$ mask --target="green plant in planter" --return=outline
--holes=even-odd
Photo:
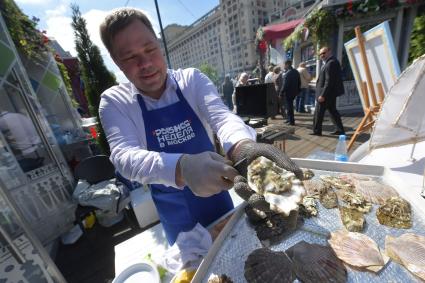
[[[335,17],[332,12],[324,9],[320,9],[311,13],[305,21],[304,26],[309,29],[309,34],[311,35],[313,43],[317,44],[320,46],[327,45],[331,40],[333,34],[337,26],[337,22]]]
[[[31,19],[21,11],[13,0],[0,0],[0,10],[16,48],[25,56],[30,59],[33,58],[40,58],[44,52],[48,52],[48,47],[46,46],[47,40],[41,32],[37,30],[36,26],[39,19],[33,17],[32,19]]]
[[[288,50],[294,47],[296,42],[300,42],[302,38],[304,27],[304,25],[299,25],[291,34],[291,35],[284,39],[282,43],[284,47],[285,50]]]

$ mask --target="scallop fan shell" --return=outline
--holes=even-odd
[[[259,248],[261,249],[254,250],[248,257],[245,263],[244,270],[245,279],[246,279],[248,283],[265,283],[263,282],[272,283],[280,283],[293,282],[296,276],[293,274],[291,262],[287,256],[284,252],[275,252],[267,248]]]
[[[301,241],[287,250],[286,252],[292,261],[296,275],[301,281],[305,283],[328,282],[338,283],[347,281],[347,271],[341,260],[337,258],[331,247],[314,244],[310,244],[304,241]]]
[[[350,182],[354,185],[356,191],[360,194],[368,201],[375,204],[384,204],[386,200],[392,197],[398,197],[399,195],[395,189],[389,185],[383,184],[368,177],[363,176],[354,174],[348,174],[343,176],[344,179]]]
[[[408,270],[418,277],[425,281],[425,237],[411,233],[406,233],[397,238],[387,235],[385,239],[385,252],[390,258],[406,267]]]
[[[339,259],[352,266],[363,268],[374,272],[378,272],[385,265],[388,260],[388,257],[383,257],[376,243],[369,237],[363,234],[355,232],[349,232],[345,230],[340,230],[331,233],[331,237],[328,241],[334,251]]]

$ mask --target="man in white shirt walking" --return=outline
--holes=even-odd
[[[246,175],[246,165],[257,156],[263,155],[301,176],[302,172],[288,157],[271,145],[255,143],[256,134],[254,130],[246,126],[239,117],[231,113],[221,100],[213,83],[198,70],[193,68],[173,70],[167,69],[157,38],[150,22],[142,11],[130,8],[123,8],[113,12],[106,17],[100,28],[101,37],[112,58],[130,81],[110,88],[102,94],[99,111],[102,124],[111,149],[111,160],[121,175],[129,180],[150,185],[153,200],[170,244],[174,243],[179,232],[191,230],[198,222],[205,227],[233,208],[233,204],[227,190],[232,187],[234,177],[241,173]],[[213,133],[217,135],[228,159],[214,152]],[[233,162],[247,160],[240,172],[231,166]]]
[[[297,69],[298,73],[299,71],[301,83],[300,94],[296,97],[296,101],[295,105],[296,107],[296,111],[300,113],[304,113],[306,112],[305,107],[305,102],[307,98],[308,94],[308,90],[309,84],[312,78],[310,74],[306,68],[306,63],[302,61]]]

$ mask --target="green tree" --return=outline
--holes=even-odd
[[[215,69],[210,65],[206,63],[202,63],[199,67],[199,70],[203,73],[217,86],[219,85],[219,79],[217,70]]]
[[[85,94],[87,98],[89,106],[89,111],[92,116],[96,116],[98,120],[98,131],[99,135],[97,141],[100,148],[103,153],[109,155],[109,148],[99,117],[98,110],[100,99],[102,92],[112,86],[117,84],[115,77],[106,67],[101,56],[99,48],[92,42],[88,34],[86,21],[82,16],[79,7],[75,4],[71,4],[72,14],[72,26],[74,30],[76,49],[82,69],[82,76],[85,88]]]
[[[411,36],[411,46],[409,52],[409,62],[411,62],[415,59],[424,54],[425,54],[425,14],[422,15],[415,18],[413,30]]]

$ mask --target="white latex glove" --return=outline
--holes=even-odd
[[[222,156],[214,152],[205,152],[197,154],[183,154],[179,161],[180,163],[181,175],[184,182],[192,191],[197,196],[204,197],[208,197],[221,192],[222,190],[226,190],[232,187],[234,178],[239,174],[237,170],[231,166],[232,162],[226,159]]]

